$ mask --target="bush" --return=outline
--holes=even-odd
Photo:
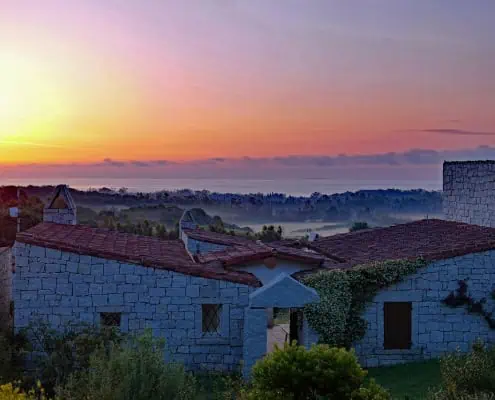
[[[27,393],[22,392],[20,388],[15,385],[9,383],[0,386],[0,400],[46,400],[44,391],[39,383],[36,389],[31,390]]]
[[[252,389],[248,392],[247,397],[254,400],[277,399],[287,399],[300,400],[324,398],[329,399],[344,399],[376,400],[389,399],[388,393],[373,381],[366,382],[366,372],[360,366],[354,353],[341,348],[332,348],[326,345],[316,345],[307,350],[301,346],[286,344],[283,349],[277,349],[255,364],[252,373]]]
[[[488,348],[479,342],[474,344],[471,352],[467,354],[463,354],[459,351],[448,355],[441,359],[441,374],[442,380],[441,389],[437,392],[432,394],[430,397],[437,400],[450,400],[464,398],[468,399],[483,398],[490,398],[483,395],[487,394],[491,394],[495,393],[495,348]]]
[[[91,356],[89,366],[86,370],[73,374],[66,385],[57,390],[57,394],[62,398],[68,400],[190,400],[196,395],[196,383],[191,375],[185,372],[181,365],[164,363],[164,341],[153,337],[151,331],[147,330],[142,337],[132,337],[123,345],[112,345],[108,352],[104,347],[97,351]]]
[[[41,380],[49,395],[53,394],[54,388],[65,383],[71,374],[88,368],[90,361],[90,357],[97,349],[106,348],[121,341],[122,337],[116,330],[106,328],[100,329],[94,326],[86,325],[68,325],[61,331],[53,330],[46,322],[37,321],[26,328],[23,333],[29,340],[35,378]]]
[[[24,362],[24,356],[27,344],[27,341],[22,334],[14,335],[9,332],[0,333],[0,384],[20,379],[22,376],[22,370]]]

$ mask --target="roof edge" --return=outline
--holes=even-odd
[[[82,255],[86,255],[95,257],[138,265],[151,268],[159,268],[185,275],[194,276],[204,278],[231,282],[248,286],[257,287],[261,286],[261,282],[253,275],[247,272],[237,271],[243,276],[235,277],[226,275],[232,271],[225,271],[225,276],[221,273],[215,273],[210,270],[203,269],[201,264],[196,264],[191,260],[190,270],[185,270],[179,266],[147,260],[143,256],[139,257],[124,256],[113,252],[81,248],[64,244],[56,243],[46,239],[41,240],[28,233],[21,233],[16,237],[16,242],[31,245]]]
[[[495,164],[495,160],[467,160],[465,161],[444,161],[443,165],[459,165],[480,164]]]

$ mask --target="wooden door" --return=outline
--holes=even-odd
[[[412,303],[408,302],[386,302],[384,305],[384,349],[411,349],[412,329]]]

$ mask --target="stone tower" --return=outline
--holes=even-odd
[[[445,162],[443,166],[443,210],[445,219],[461,222],[491,227],[495,227],[495,160],[490,160],[486,161],[473,161]]]
[[[60,185],[56,187],[54,195],[48,206],[44,208],[43,217],[43,221],[61,224],[75,225],[77,223],[76,206],[68,188],[66,185]]]

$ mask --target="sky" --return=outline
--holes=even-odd
[[[0,0],[0,177],[54,175],[201,177],[230,176],[324,177],[403,176],[421,178],[437,170],[443,158],[495,157],[495,40],[495,2],[489,0],[229,0]]]

